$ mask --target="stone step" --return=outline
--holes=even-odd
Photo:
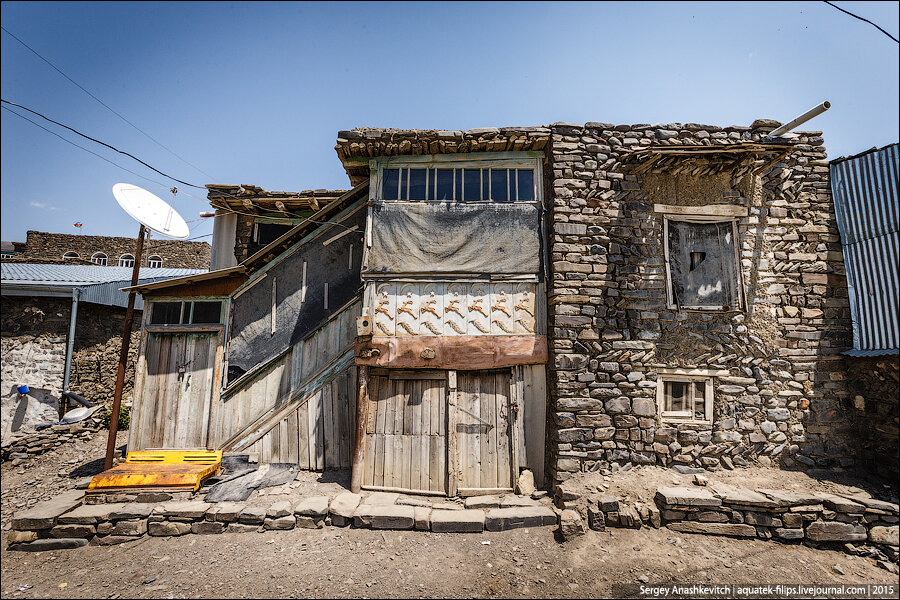
[[[538,506],[529,506],[525,507],[519,507],[497,508],[488,510],[485,516],[484,529],[488,531],[500,531],[525,527],[556,526],[558,521],[556,513],[550,508]]]
[[[485,520],[485,514],[483,510],[474,509],[452,510],[442,510],[434,509],[431,513],[431,528],[432,532],[444,533],[480,533],[484,530]]]
[[[58,517],[80,506],[84,493],[80,490],[73,490],[59,494],[55,498],[39,503],[31,508],[16,514],[11,521],[11,527],[15,530],[38,530],[49,529],[56,525]]]

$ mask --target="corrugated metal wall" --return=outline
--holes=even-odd
[[[900,199],[898,195],[898,167],[900,163],[900,146],[894,144],[884,148],[844,159],[838,159],[830,164],[831,185],[838,224],[841,235],[847,274],[853,324],[854,349],[859,350],[893,350],[900,347],[900,329],[898,325],[898,256],[900,249],[898,226],[900,219]]]

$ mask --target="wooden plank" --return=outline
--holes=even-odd
[[[386,452],[385,439],[384,437],[386,429],[387,411],[388,404],[387,399],[389,392],[386,379],[382,377],[374,377],[370,379],[375,389],[372,393],[371,397],[375,403],[374,406],[370,403],[370,410],[375,409],[376,413],[376,428],[375,426],[376,437],[373,485],[380,486],[384,486],[384,465]]]
[[[334,429],[333,422],[334,418],[333,409],[334,405],[333,392],[333,382],[324,385],[321,394],[323,417],[322,415],[324,454],[324,469],[331,468],[334,464]]]
[[[356,364],[374,367],[388,367],[400,369],[428,369],[483,370],[508,367],[520,364],[543,364],[547,362],[548,352],[546,335],[479,335],[475,336],[406,336],[398,337],[376,336],[358,339],[355,344]],[[436,358],[428,359],[422,358],[422,351],[427,348],[434,351]],[[362,359],[362,353],[373,350],[378,349],[378,355]]]
[[[325,412],[326,389],[324,385],[322,389],[315,397],[316,405],[316,470],[321,471],[325,471],[325,420],[324,418]]]
[[[517,437],[516,430],[518,418],[514,408],[517,404],[516,395],[516,377],[507,372],[495,374],[498,391],[498,405],[497,409],[498,423],[502,423],[503,430],[502,434],[498,433],[497,453],[498,457],[497,468],[497,487],[514,486],[514,473],[518,474],[517,462],[513,455],[515,451]],[[520,368],[514,367],[513,372]]]
[[[299,455],[298,463],[301,469],[310,469],[309,436],[309,432],[308,403],[304,403],[297,409],[298,421],[298,429]]]
[[[749,208],[745,206],[725,205],[687,206],[681,206],[658,204],[654,204],[653,207],[654,212],[669,215],[712,216],[710,217],[745,217],[749,215]]]
[[[446,490],[448,495],[452,497],[457,495],[459,475],[459,457],[456,409],[458,400],[457,383],[457,371],[448,371],[446,422],[442,420],[441,424],[446,428],[446,467],[447,477]]]
[[[480,487],[497,487],[498,467],[497,449],[498,445],[498,430],[501,426],[498,417],[498,402],[501,390],[497,389],[497,377],[493,373],[480,376],[482,391],[478,408],[481,419],[490,425],[479,424],[480,430]]]
[[[348,416],[348,432],[355,432],[357,429],[357,419],[360,418],[358,414],[359,407],[357,401],[359,395],[359,391],[356,385],[358,379],[359,367],[351,366],[347,371]],[[352,438],[348,447],[348,460],[352,461],[355,438]],[[367,419],[363,417],[361,423],[365,424]],[[366,412],[364,416],[368,416]]]
[[[175,428],[177,416],[177,408],[183,392],[183,378],[179,373],[179,367],[185,363],[185,348],[187,335],[182,334],[172,335],[172,344],[170,352],[170,376],[167,381],[167,388],[164,396],[165,400],[162,417],[163,426],[162,437],[157,448],[175,448]]]

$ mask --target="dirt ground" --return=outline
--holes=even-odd
[[[898,584],[898,577],[876,566],[870,559],[798,545],[675,533],[666,529],[594,531],[565,543],[558,542],[551,527],[495,533],[463,534],[335,528],[167,538],[147,537],[119,546],[33,553],[7,551],[5,537],[13,510],[71,487],[101,463],[105,445],[104,431],[90,441],[73,443],[39,457],[27,468],[2,466],[2,539],[0,596],[4,598],[70,598],[431,597],[606,597],[620,593],[612,585],[624,583],[873,583]],[[609,485],[611,491],[624,497],[644,478],[642,489],[671,484],[676,474],[659,468],[633,472],[614,475],[608,483],[599,474],[591,485]],[[331,494],[341,486],[332,475],[303,474],[292,492]],[[739,470],[734,476],[743,479],[766,476]]]

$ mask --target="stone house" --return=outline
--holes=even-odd
[[[354,188],[315,208],[307,194],[270,193],[252,186],[209,186],[211,203],[219,210],[212,253],[238,262],[205,275],[137,286],[151,308],[145,312],[136,386],[136,420],[128,447],[202,447],[259,454],[261,461],[294,462],[307,469],[352,468],[352,486],[454,495],[511,489],[525,468],[542,484],[557,486],[578,471],[654,463],[679,468],[733,469],[750,463],[802,468],[854,466],[858,423],[845,351],[852,343],[848,287],[821,131],[771,138],[777,123],[760,119],[746,126],[566,124],[459,131],[366,129],[339,132],[336,150]],[[249,243],[272,212],[300,221],[256,250]],[[184,319],[200,310],[200,322]]]
[[[25,242],[12,242],[13,253],[3,255],[3,260],[10,262],[75,264],[94,264],[100,266],[111,266],[130,267],[134,265],[135,239],[126,237],[94,236],[43,232],[28,230]],[[151,268],[174,268],[209,269],[211,248],[207,242],[202,242],[152,238],[147,241],[142,257],[142,265]]]

